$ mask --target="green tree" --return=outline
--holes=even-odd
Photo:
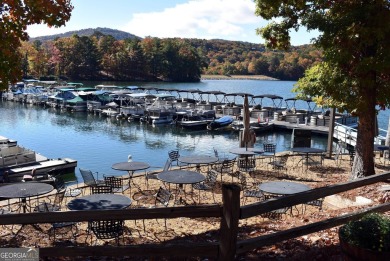
[[[0,85],[0,89],[7,89],[9,82],[13,83],[21,79],[23,73],[22,66],[22,60],[25,55],[15,51],[21,46],[21,42],[29,39],[28,35],[26,31],[28,25],[45,23],[50,26],[59,27],[65,24],[65,22],[69,20],[73,7],[70,0],[36,0],[24,1],[4,0],[0,2]]]
[[[310,1],[298,0],[255,0],[256,6],[256,14],[268,20],[278,18],[278,19],[257,31],[265,38],[267,47],[286,49],[290,47],[290,38],[289,33],[291,29],[297,30],[301,25],[310,30],[317,29],[320,33],[319,37],[313,40],[316,46],[323,50],[324,61],[308,72],[305,77],[299,80],[295,90],[304,95],[308,94],[326,101],[331,105],[342,110],[345,109],[359,117],[358,134],[356,148],[356,154],[352,172],[352,178],[366,176],[374,174],[373,146],[375,131],[375,120],[378,104],[381,108],[390,107],[390,90],[389,86],[390,66],[390,2],[386,0],[346,0],[342,1],[334,0],[314,0]]]

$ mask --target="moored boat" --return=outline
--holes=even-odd
[[[222,129],[231,128],[231,124],[232,124],[234,120],[232,116],[223,116],[222,118],[216,119],[208,124],[207,127],[208,130],[218,130]]]
[[[50,159],[34,151],[17,145],[7,146],[1,147],[0,162],[0,180],[3,182],[16,182],[26,180],[25,178],[32,179],[36,181],[47,181],[48,173],[52,176],[58,175],[59,174],[74,173],[75,169],[77,166],[77,161],[69,158],[64,158]]]

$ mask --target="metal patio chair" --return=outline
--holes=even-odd
[[[123,183],[123,178],[114,176],[104,176],[104,180],[106,185],[111,187],[113,193],[120,193],[124,194],[125,191],[131,188],[129,184],[125,185]],[[99,185],[98,187],[100,187]]]
[[[115,239],[117,245],[119,245],[119,236],[123,238],[124,230],[124,221],[122,220],[101,220],[99,221],[89,221],[88,228],[97,237],[95,238],[104,240],[109,239]],[[91,236],[91,245],[92,243],[92,234]]]

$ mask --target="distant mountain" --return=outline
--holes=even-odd
[[[70,31],[65,33],[53,35],[45,36],[30,38],[30,41],[33,41],[38,40],[43,42],[53,40],[57,38],[71,37],[72,35],[76,34],[79,36],[90,36],[97,32],[99,32],[105,35],[109,35],[113,36],[116,40],[121,40],[130,38],[131,39],[137,38],[138,39],[142,39],[142,38],[132,34],[123,31],[107,28],[103,28],[97,27],[99,28],[91,28],[74,31]]]

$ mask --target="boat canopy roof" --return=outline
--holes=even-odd
[[[250,97],[251,97],[255,96],[253,94],[245,93],[228,93],[230,94],[225,94],[225,96],[239,96],[244,97],[246,95]]]
[[[154,97],[161,99],[176,98],[176,96],[171,94],[163,93],[158,93],[153,95],[156,96]]]
[[[67,85],[77,87],[82,87],[83,85],[83,83],[72,82],[68,82],[70,83],[67,83]]]
[[[312,109],[312,105],[311,107],[310,103],[314,103],[314,101],[310,98],[304,99],[293,97],[295,98],[289,98],[285,99],[286,105],[287,108],[289,109],[291,107],[291,108],[296,106],[296,102],[298,101],[302,101],[306,102],[309,110],[311,111],[315,109],[316,107],[316,105],[315,104]],[[291,106],[289,106],[288,102],[292,102],[292,106]]]
[[[90,87],[79,87],[74,89],[76,90],[74,91],[79,91],[77,92],[81,91],[88,92],[92,92],[96,91],[96,88]]]
[[[137,86],[128,86],[124,88],[127,88],[125,89],[133,90],[137,90],[140,88]]]
[[[61,88],[57,90],[60,90],[58,91],[65,92],[71,92],[75,90],[74,88]]]
[[[205,93],[217,95],[224,95],[227,93],[220,91],[205,91]]]
[[[70,99],[65,102],[70,103],[75,103],[80,102],[84,102],[86,101],[79,96],[76,96],[72,99]]]
[[[140,98],[145,97],[149,95],[150,95],[150,94],[143,92],[145,93],[135,93],[127,94],[127,96],[134,98]],[[154,97],[155,97],[155,95],[151,95]]]
[[[262,95],[256,95],[251,97],[254,98],[258,98],[263,99],[263,98],[278,99],[283,99],[283,97],[277,95],[269,94],[266,94]]]

